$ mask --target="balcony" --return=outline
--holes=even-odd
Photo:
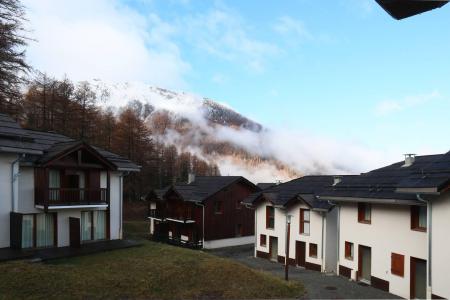
[[[156,209],[150,209],[149,212],[149,218],[152,218],[161,221],[165,221],[183,223],[187,223],[185,224],[191,223],[195,223],[195,219],[194,221],[191,214],[188,210],[188,212],[179,213],[181,212],[173,213],[165,213],[167,214],[162,213]]]
[[[104,188],[53,188],[43,188],[45,189],[35,188],[35,204],[37,208],[54,209],[72,207],[107,207],[109,203],[109,196],[108,189]]]

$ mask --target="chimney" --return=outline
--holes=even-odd
[[[338,184],[342,181],[342,176],[334,176],[333,178],[333,182],[332,186],[334,186]]]
[[[415,161],[415,156],[417,155],[413,154],[404,154],[405,156],[405,162],[403,166],[401,167],[408,167],[412,165]]]
[[[195,174],[191,172],[188,174],[188,182],[186,183],[190,184],[195,181]]]

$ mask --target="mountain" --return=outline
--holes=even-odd
[[[95,79],[91,84],[97,94],[97,98],[104,99],[104,105],[110,105],[120,107],[128,103],[141,109],[146,119],[146,124],[151,130],[153,138],[168,145],[175,145],[179,151],[187,151],[207,161],[217,163],[222,175],[242,175],[255,182],[284,181],[297,177],[302,174],[301,170],[294,168],[286,161],[279,159],[267,144],[267,138],[270,131],[262,125],[242,115],[225,104],[206,98],[187,93],[180,93],[136,83],[110,84]]]

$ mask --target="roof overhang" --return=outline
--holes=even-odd
[[[10,147],[0,147],[0,152],[14,153],[21,154],[25,154],[42,155],[43,153],[43,152],[39,150],[25,149]]]
[[[396,192],[400,193],[419,194],[424,194],[439,195],[440,193],[436,187],[431,187],[426,188],[398,188],[397,187]]]
[[[108,204],[92,204],[88,205],[49,205],[48,208],[49,211],[53,210],[58,210],[77,209],[106,209],[108,208]],[[45,209],[45,206],[41,205],[36,205],[35,208],[40,209]]]
[[[140,172],[141,170],[141,166],[137,167],[139,168],[117,168],[117,171],[126,172]]]
[[[389,14],[394,18],[398,20],[406,18],[429,11],[443,6],[449,2],[448,0],[376,0],[377,3]]]
[[[340,197],[326,196],[322,196],[319,198],[326,200],[332,201],[333,202],[352,203],[356,203],[360,202],[365,203],[385,204],[400,205],[414,205],[423,204],[423,203],[417,200],[407,200],[387,198],[371,198],[349,197]]]

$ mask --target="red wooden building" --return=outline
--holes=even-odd
[[[242,205],[241,201],[251,194],[260,189],[242,176],[200,176],[196,178],[191,177],[191,182],[186,184],[176,184],[161,190],[156,190],[150,193],[147,198],[150,202],[149,206],[150,232],[154,239],[174,244],[195,248],[214,248],[254,243],[254,211]]]

